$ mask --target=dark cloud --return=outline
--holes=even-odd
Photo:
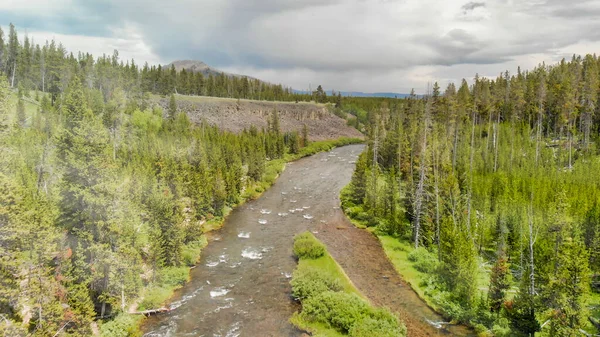
[[[481,2],[469,2],[465,4],[461,7],[461,8],[465,14],[469,11],[471,11],[477,8],[481,7],[485,7],[485,3]]]
[[[291,77],[298,81],[312,81],[311,76],[318,74],[331,79],[330,84],[341,90],[346,83],[359,83],[357,76],[378,78],[391,73],[413,74],[414,79],[428,75],[420,72],[423,67],[455,67],[466,69],[463,65],[489,69],[491,73],[498,73],[505,64],[532,54],[545,55],[551,60],[565,48],[581,41],[600,41],[600,3],[596,0],[567,1],[561,0],[489,0],[481,1],[449,0],[442,2],[434,0],[150,0],[67,0],[45,11],[25,10],[12,10],[0,4],[0,22],[13,22],[21,27],[33,30],[130,40],[128,34],[137,34],[146,48],[165,64],[176,59],[199,59],[214,67],[246,69],[268,76],[271,81],[286,83]]]

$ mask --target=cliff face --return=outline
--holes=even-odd
[[[321,104],[306,103],[254,101],[207,97],[183,96],[176,96],[179,109],[187,113],[191,121],[197,123],[204,121],[228,131],[239,132],[253,125],[259,129],[267,127],[267,122],[273,111],[277,109],[280,119],[280,127],[283,132],[296,131],[301,132],[303,125],[307,125],[310,140],[316,141],[333,139],[344,137],[363,138],[362,134],[352,127],[346,125],[346,121],[330,112],[326,106]],[[160,103],[165,109],[168,104],[168,98],[161,98]]]

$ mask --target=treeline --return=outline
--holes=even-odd
[[[100,333],[109,336],[125,336],[135,330],[135,323],[131,317],[122,314],[143,295],[138,307],[150,309],[164,301],[172,288],[186,281],[189,267],[195,263],[204,241],[203,232],[215,224],[227,210],[245,199],[254,197],[274,180],[285,157],[308,149],[308,134],[280,133],[277,112],[272,113],[268,130],[249,129],[239,134],[227,133],[207,124],[191,125],[186,114],[178,111],[174,96],[167,112],[137,96],[126,97],[128,92],[116,85],[106,100],[100,89],[86,85],[85,65],[73,69],[69,83],[53,105],[49,94],[36,91],[39,102],[25,97],[25,92],[11,93],[7,77],[0,76],[0,321],[0,333],[13,336],[90,336],[94,326],[100,324]]]
[[[452,83],[442,92],[437,83],[425,98],[410,97],[405,100],[384,100],[370,109],[365,117],[371,140],[368,149],[360,156],[344,205],[348,215],[369,226],[377,226],[379,231],[410,242],[414,249],[409,258],[417,262],[416,268],[429,276],[421,286],[430,302],[452,318],[475,326],[480,333],[499,336],[573,336],[596,331],[588,321],[591,305],[596,304],[597,276],[600,270],[600,181],[595,175],[600,169],[598,152],[600,116],[598,105],[600,60],[596,56],[588,55],[550,66],[543,64],[533,70],[511,75],[507,72],[494,79],[476,77],[470,87],[464,79],[458,88]]]
[[[53,104],[65,91],[73,76],[79,76],[83,85],[90,89],[98,90],[107,101],[118,86],[131,95],[140,95],[146,92],[163,95],[177,93],[187,95],[198,95],[274,101],[313,101],[322,103],[334,102],[342,97],[328,97],[321,87],[311,93],[297,92],[280,84],[273,84],[244,76],[236,76],[223,73],[205,76],[201,73],[182,70],[177,72],[173,65],[169,67],[160,65],[138,65],[133,59],[124,61],[119,58],[119,53],[115,50],[113,55],[105,55],[95,58],[92,54],[80,52],[76,55],[66,50],[63,45],[53,40],[41,45],[34,42],[26,34],[21,42],[14,26],[11,23],[7,37],[0,27],[0,73],[5,73],[12,88],[21,87],[25,90],[37,90],[51,94]]]

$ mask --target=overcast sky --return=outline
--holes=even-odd
[[[472,2],[461,0],[145,0],[0,0],[0,22],[4,28],[12,21],[22,36],[26,33],[40,43],[53,38],[63,43],[68,50],[112,54],[112,49],[118,49],[122,58],[134,58],[138,63],[165,64],[178,59],[196,59],[222,70],[251,76],[300,89],[314,88],[319,84],[328,89],[373,92],[409,92],[412,87],[419,93],[425,92],[428,83],[438,81],[443,87],[450,81],[459,82],[461,78],[471,79],[476,74],[493,77],[505,69],[515,73],[518,65],[529,70],[542,61],[552,63],[574,54],[593,53],[600,49],[600,0],[492,0]]]

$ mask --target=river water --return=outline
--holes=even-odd
[[[357,157],[363,149],[364,145],[350,145],[314,155],[289,164],[273,186],[258,199],[247,203],[233,210],[221,229],[209,234],[209,245],[203,250],[200,262],[191,272],[191,281],[175,293],[169,306],[174,310],[147,319],[143,325],[144,336],[208,336],[212,337],[257,336],[298,336],[303,334],[288,322],[291,315],[300,307],[290,296],[291,289],[289,281],[296,264],[292,251],[293,235],[306,230],[322,231],[340,218],[339,191],[350,181]],[[427,319],[432,317],[431,310],[419,301],[415,315],[427,310]],[[419,319],[431,331],[438,331],[423,320]]]

